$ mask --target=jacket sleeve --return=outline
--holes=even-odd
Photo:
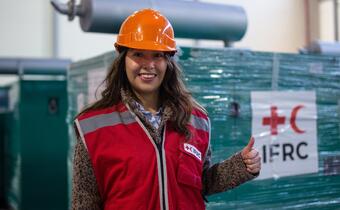
[[[102,201],[97,187],[97,183],[89,156],[84,144],[83,144],[81,140],[78,140],[75,146],[74,158],[73,169],[72,192],[72,201],[71,210],[98,210],[102,209]]]
[[[203,195],[210,195],[216,193],[223,192],[228,190],[234,188],[239,185],[256,177],[259,174],[252,174],[247,171],[240,152],[225,160],[219,163],[217,163],[211,166],[211,149],[209,148],[207,153],[203,167],[203,174],[202,178],[203,186]]]

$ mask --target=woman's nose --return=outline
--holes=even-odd
[[[155,66],[155,61],[151,58],[144,58],[143,60],[142,67],[146,69],[153,69]]]

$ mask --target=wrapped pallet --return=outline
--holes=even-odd
[[[320,55],[307,55],[246,51],[248,50],[224,49],[182,48],[177,58],[184,71],[186,85],[198,101],[208,110],[212,125],[211,140],[213,155],[213,162],[220,161],[240,150],[247,144],[250,136],[255,136],[255,146],[262,156],[262,170],[258,178],[235,189],[208,197],[207,209],[211,210],[226,209],[279,209],[283,208],[300,209],[322,208],[329,209],[335,208],[340,205],[340,57]],[[72,126],[72,119],[83,107],[99,98],[104,85],[102,81],[114,57],[114,52],[109,52],[99,56],[71,64],[68,79],[69,107],[68,116],[70,135],[72,147],[75,142]],[[72,154],[72,148],[69,154],[69,165],[71,166]]]

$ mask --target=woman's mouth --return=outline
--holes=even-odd
[[[138,76],[144,81],[150,81],[154,79],[157,75],[158,74],[152,73],[139,73]]]

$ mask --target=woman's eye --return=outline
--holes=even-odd
[[[134,51],[133,56],[138,57],[142,57],[144,55],[140,52],[135,52]]]
[[[155,59],[156,58],[160,58],[164,57],[164,54],[162,53],[158,53],[154,54]]]

